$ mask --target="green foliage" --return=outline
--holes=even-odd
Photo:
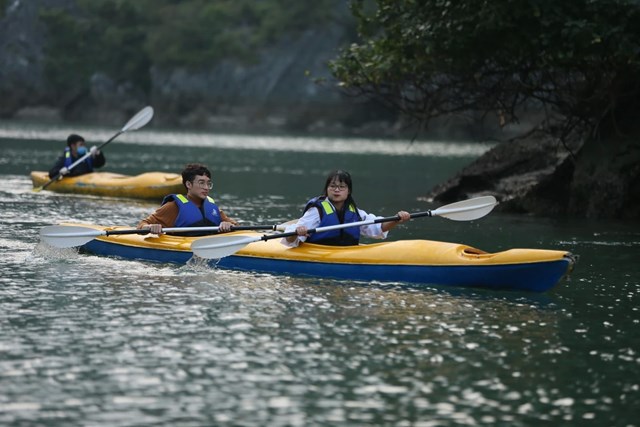
[[[4,18],[6,10],[7,4],[7,0],[0,0],[0,19]]]
[[[214,65],[224,59],[248,62],[255,61],[261,49],[287,35],[292,36],[311,27],[325,24],[331,18],[336,6],[341,0],[317,0],[310,3],[297,0],[216,0],[135,0],[77,0],[80,13],[72,15],[59,9],[43,10],[40,15],[49,30],[49,42],[46,48],[46,74],[62,95],[71,96],[88,88],[89,78],[95,71],[102,71],[118,82],[129,81],[148,91],[150,87],[150,66],[167,67],[181,67],[195,69]]]
[[[60,10],[41,11],[41,19],[47,24],[50,32],[56,36],[51,38],[47,48],[47,57],[45,63],[45,72],[58,93],[55,95],[62,96],[67,94],[71,96],[87,88],[85,83],[80,87],[75,86],[79,82],[87,82],[95,66],[92,47],[96,44],[97,34],[88,22],[77,20]]]
[[[276,0],[266,1],[244,0],[219,0],[214,2],[206,0],[191,0],[179,2],[167,0],[144,0],[140,2],[149,13],[154,24],[149,26],[148,31],[149,36],[148,51],[154,63],[163,66],[201,67],[213,64],[223,59],[239,60],[249,62],[255,60],[260,49],[275,41],[285,34],[294,34],[311,26],[321,25],[331,17],[331,12],[337,0],[319,0],[310,4],[294,0]]]
[[[562,2],[554,0],[509,0],[492,2],[476,0],[378,0],[374,1],[356,0],[352,2],[353,15],[358,19],[361,42],[344,49],[331,66],[332,72],[346,90],[362,96],[383,100],[417,120],[425,122],[436,116],[467,111],[494,111],[506,122],[517,121],[517,113],[522,105],[534,101],[564,115],[569,128],[578,123],[594,126],[618,102],[631,95],[637,100],[640,65],[640,4],[633,0],[581,0]]]
[[[146,36],[141,25],[147,18],[126,2],[94,1],[79,2],[92,14],[81,17],[76,17],[58,9],[44,10],[40,15],[42,20],[46,23],[51,35],[46,51],[45,71],[48,77],[62,96],[72,97],[88,89],[90,76],[98,70],[104,72],[117,82],[130,81],[144,90],[148,90],[150,86],[149,68],[150,60],[144,49]]]

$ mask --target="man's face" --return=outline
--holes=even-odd
[[[72,155],[75,157],[79,155],[83,155],[86,154],[86,146],[84,141],[79,141],[70,145]],[[82,147],[84,148],[79,148]]]
[[[188,194],[192,196],[203,200],[207,197],[212,186],[212,182],[210,178],[205,175],[196,175],[194,179],[186,183]]]

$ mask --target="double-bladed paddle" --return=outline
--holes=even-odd
[[[40,235],[42,240],[51,246],[59,248],[66,248],[84,245],[97,237],[102,236],[122,235],[133,234],[145,235],[150,233],[149,229],[98,230],[94,228],[75,225],[54,225],[41,228]],[[209,232],[214,233],[218,231],[219,227],[215,226],[205,226],[203,227],[185,227],[163,228],[163,233]],[[284,230],[285,225],[257,225],[253,226],[232,226],[231,231],[250,230],[269,230],[280,231]]]
[[[224,235],[197,239],[192,243],[191,248],[194,254],[203,258],[216,259],[231,255],[253,242],[264,241],[297,235],[296,231],[278,234],[257,236],[242,236]],[[498,203],[494,196],[484,196],[446,205],[436,209],[410,214],[411,218],[438,216],[457,221],[468,221],[478,219],[488,214]],[[379,218],[374,220],[367,220],[344,224],[316,228],[308,230],[310,234],[346,228],[400,220],[399,216]]]
[[[141,110],[125,124],[123,128],[119,131],[107,141],[99,146],[96,150],[100,150],[120,135],[128,131],[136,130],[144,126],[152,119],[154,112],[153,108],[150,105]],[[61,174],[58,173],[46,183],[40,187],[33,188],[33,191],[38,192],[44,189],[57,180],[61,178]],[[86,160],[92,154],[90,150],[89,152],[77,160],[67,168],[69,171],[79,164]]]

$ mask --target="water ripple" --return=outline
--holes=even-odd
[[[570,249],[582,257],[571,279],[545,295],[392,283],[336,281],[217,270],[196,257],[183,266],[124,260],[79,253],[76,249],[54,250],[41,244],[38,232],[43,226],[62,221],[132,225],[155,208],[155,203],[32,192],[28,178],[20,174],[31,169],[34,153],[16,141],[4,164],[0,202],[0,425],[183,426],[343,426],[554,425],[636,425],[640,391],[640,357],[638,351],[640,276],[636,227],[616,223],[546,222],[538,218],[491,215],[478,222],[417,221],[394,230],[393,238],[459,239],[486,248],[533,246]],[[295,189],[303,181],[316,182],[316,170],[332,168],[337,157],[275,153],[270,166],[263,163],[269,152],[257,150],[210,153],[219,170],[233,169],[234,189],[223,197],[245,222],[276,223],[288,219],[305,201]],[[415,194],[427,187],[422,179],[407,179],[405,159],[371,155],[346,162],[369,181],[378,176],[395,195],[409,180],[414,186],[405,194]],[[155,166],[175,162],[180,144],[154,149],[152,159],[126,154],[129,162]],[[391,205],[376,187],[367,203],[384,210]],[[262,139],[293,151],[314,141],[297,139],[284,142]],[[412,159],[430,175],[443,160]],[[204,136],[191,144],[219,144]],[[239,143],[257,147],[263,143],[247,140]],[[155,140],[156,133],[132,134]]]
[[[207,147],[231,150],[253,150],[312,153],[335,153],[378,154],[400,156],[460,157],[479,156],[490,149],[494,144],[484,143],[461,143],[416,141],[416,142],[352,138],[295,137],[239,135],[233,134],[214,134],[190,132],[146,131],[142,130],[122,135],[119,143],[133,143],[147,145],[176,145],[186,147]],[[77,128],[26,129],[0,123],[0,138],[32,140],[63,140],[71,133],[82,132]],[[107,140],[115,133],[111,130],[91,128],[92,140]]]

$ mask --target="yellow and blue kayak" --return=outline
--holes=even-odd
[[[533,291],[543,292],[552,288],[573,269],[575,258],[570,252],[556,250],[526,249],[512,249],[500,252],[490,253],[462,244],[423,240],[386,241],[379,243],[345,247],[337,247],[305,243],[296,248],[283,246],[278,239],[250,243],[233,255],[209,261],[216,268],[279,274],[372,282],[393,282]],[[129,234],[123,235],[100,236],[83,245],[83,250],[93,254],[156,262],[184,264],[192,258],[191,243],[198,238],[172,235],[146,235]],[[260,236],[259,232],[243,231],[224,235]],[[98,230],[114,230],[126,228],[90,226]]]
[[[151,199],[160,200],[168,194],[184,192],[181,175],[175,173],[149,172],[134,176],[105,172],[93,172],[88,174],[72,177],[66,177],[50,184],[46,189],[54,192],[82,194],[113,197]],[[34,188],[40,187],[47,183],[50,179],[47,172],[41,171],[31,171],[31,178]]]

